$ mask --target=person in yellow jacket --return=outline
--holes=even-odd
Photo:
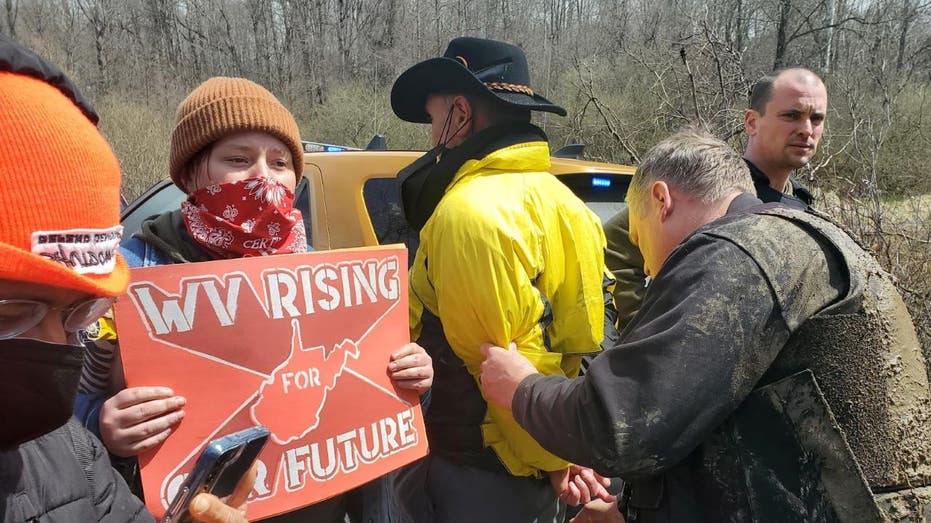
[[[410,271],[411,336],[432,355],[436,375],[425,417],[431,455],[420,465],[423,483],[412,517],[415,521],[506,523],[563,521],[566,502],[574,505],[596,496],[608,498],[603,479],[547,451],[516,423],[509,410],[486,403],[478,389],[481,344],[489,340],[512,342],[544,374],[578,376],[582,355],[598,352],[605,335],[616,337],[609,278],[604,266],[605,240],[599,218],[549,171],[550,155],[545,133],[529,122],[533,110],[566,115],[565,110],[531,90],[526,59],[521,49],[503,42],[473,38],[457,38],[450,43],[444,56],[417,63],[399,76],[391,92],[392,109],[403,120],[430,124],[435,148],[399,173],[403,210],[407,222],[420,233],[420,243]]]

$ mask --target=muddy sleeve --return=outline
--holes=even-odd
[[[655,476],[683,459],[732,413],[761,377],[787,339],[788,332],[767,277],[745,252],[728,241],[697,235],[674,252],[648,290],[640,313],[624,333],[618,346],[595,357],[584,377],[574,380],[550,376],[533,376],[522,382],[511,405],[516,419],[544,448],[575,463],[592,467],[600,473],[632,480]]]
[[[644,260],[638,248],[631,243],[629,231],[629,216],[628,209],[626,208],[604,223],[604,228],[607,244],[605,256],[605,263],[616,281],[613,291],[614,300],[617,310],[617,321],[618,331],[622,331],[637,312],[646,291],[643,267]]]

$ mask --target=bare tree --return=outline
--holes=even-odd
[[[75,3],[88,22],[93,33],[97,70],[97,86],[100,91],[104,91],[109,83],[108,79],[107,60],[105,44],[107,40],[110,27],[112,21],[110,9],[108,4],[109,0],[76,0]]]
[[[16,37],[16,25],[19,9],[19,3],[15,0],[5,0],[5,11],[8,31],[11,37],[15,39]]]
[[[778,69],[784,66],[785,55],[788,42],[788,27],[792,4],[792,0],[780,0],[778,5],[779,7],[779,12],[776,31],[776,43],[774,60],[773,65],[773,69]]]

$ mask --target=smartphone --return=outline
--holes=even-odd
[[[230,495],[241,478],[250,468],[269,438],[269,430],[262,426],[254,426],[211,441],[198,458],[193,469],[182,484],[162,519],[161,523],[182,523],[191,520],[188,507],[192,499],[201,492],[211,493],[221,498]]]

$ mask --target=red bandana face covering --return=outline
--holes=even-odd
[[[224,259],[301,252],[307,251],[305,231],[300,210],[293,208],[293,193],[274,179],[261,177],[221,184],[212,184],[193,192],[181,206],[182,216],[186,227],[193,239],[216,259]]]

